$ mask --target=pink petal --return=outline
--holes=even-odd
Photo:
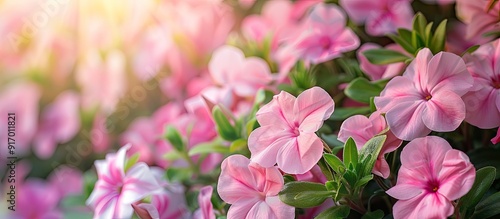
[[[428,73],[428,66],[433,56],[431,51],[427,48],[423,48],[423,49],[419,51],[415,59],[412,61],[403,74],[403,76],[408,78],[416,84],[416,87],[419,93],[428,92],[427,87],[427,78],[430,78],[429,74],[435,74],[434,72]]]
[[[308,134],[306,133],[302,133],[298,136],[295,144],[289,144],[281,147],[278,153],[277,160],[278,167],[282,170],[287,173],[294,174],[302,174],[308,171],[318,162],[322,155],[323,149],[323,144],[321,140],[317,137],[315,133]]]
[[[248,167],[253,176],[254,182],[254,188],[258,191],[263,193],[267,196],[276,196],[282,188],[284,183],[283,177],[281,173],[277,167],[265,168],[262,167],[256,163],[251,162]]]
[[[476,91],[471,91],[466,94],[462,97],[466,107],[466,116],[465,121],[473,125],[483,129],[487,129],[494,128],[500,126],[500,111],[495,103],[497,103],[500,98],[500,92],[496,89],[491,88],[484,85],[482,88]]]
[[[314,22],[317,22],[330,25],[335,24],[340,24],[344,25],[346,21],[344,13],[340,10],[338,6],[330,4],[328,4],[320,3],[315,6],[309,16],[309,19]]]
[[[399,104],[404,103],[408,105],[415,101],[423,99],[414,84],[408,77],[397,76],[390,80],[383,91],[381,92],[380,97],[375,97],[374,101],[377,108],[381,113],[386,113],[392,108]]]
[[[294,120],[300,123],[299,130],[302,132],[306,132],[311,133],[317,131],[322,125],[324,120],[328,119],[334,110],[334,101],[326,91],[321,88],[317,87],[313,87],[301,93],[297,98],[293,107],[293,114],[298,115],[298,119]]]
[[[363,23],[374,10],[374,9],[377,10],[382,7],[383,4],[377,3],[372,1],[360,0],[340,0],[339,3],[346,11],[348,14],[350,19],[359,24]]]
[[[447,90],[452,91],[456,93],[460,96],[464,95],[472,86],[473,80],[465,65],[465,64],[462,58],[452,53],[444,52],[440,52],[432,58],[428,64],[427,74],[425,78],[428,79],[421,82],[426,83],[426,91],[436,92],[440,90]]]
[[[270,197],[266,197],[265,202],[270,206],[271,210],[278,219],[283,218],[294,218],[295,214],[295,208],[291,206],[287,205],[280,200],[278,196],[274,196]]]
[[[257,205],[262,202],[262,201],[255,197],[251,198],[250,197],[248,198],[242,198],[233,203],[229,209],[227,216],[227,218],[248,218],[247,216],[251,210],[255,205]]]
[[[285,126],[292,127],[294,120],[295,115],[293,113],[294,106],[296,99],[293,95],[283,91],[282,90],[279,94],[274,96],[272,101],[262,107],[256,114],[257,120],[261,126],[271,125],[276,126],[281,126],[281,125]]]
[[[200,192],[198,196],[198,202],[200,207],[199,211],[200,209],[201,214],[199,214],[197,218],[195,214],[195,218],[204,219],[215,219],[215,215],[213,211],[213,207],[211,201],[212,194],[213,190],[213,186],[205,186],[200,189]]]
[[[251,153],[251,160],[259,164],[264,167],[270,167],[276,165],[276,159],[279,149],[289,144],[293,143],[291,139],[292,135],[286,130],[278,129],[272,126],[265,126],[255,129],[250,135],[248,141],[248,146]]]
[[[140,200],[148,195],[161,192],[163,189],[158,183],[155,177],[150,170],[148,166],[144,163],[137,163],[128,170],[125,177],[123,181],[123,185],[120,197],[120,203],[131,204]]]
[[[234,204],[241,200],[250,200],[256,199],[260,196],[255,190],[256,183],[252,173],[248,168],[250,161],[249,159],[241,155],[233,155],[223,160],[221,167],[221,173],[219,177],[219,181],[218,185],[217,190],[221,198],[226,202],[230,204]]]
[[[232,76],[233,72],[238,72],[240,65],[243,61],[245,57],[242,51],[237,48],[230,46],[223,46],[215,50],[208,66],[210,74],[214,80],[217,84],[224,85],[232,81]]]
[[[463,152],[454,149],[450,150],[446,153],[441,171],[438,176],[440,183],[439,187],[438,192],[446,197],[450,200],[455,200],[465,195],[471,188],[474,182],[475,178],[475,169],[467,156]]]
[[[425,168],[425,175],[419,176],[424,181],[431,179],[437,179],[438,174],[441,169],[441,165],[445,159],[445,155],[448,151],[452,149],[449,143],[445,140],[439,137],[435,136],[425,136],[427,137],[417,138],[408,143],[403,149],[401,153],[401,161],[402,165],[408,168],[412,168],[421,167]]]
[[[371,121],[367,117],[360,115],[356,115],[348,118],[343,122],[340,128],[338,135],[338,140],[345,142],[347,141],[349,137],[352,137],[355,142],[358,149],[361,149],[364,144],[377,133],[373,133],[372,128],[373,130],[373,125]]]
[[[401,183],[397,182],[399,183],[385,192],[394,198],[400,200],[409,200],[426,192],[421,188],[417,186],[411,184]]]
[[[430,194],[418,196],[414,199],[399,201],[393,206],[393,214],[395,219],[404,218],[446,218],[451,215],[452,215],[454,208],[450,201],[445,198],[437,193],[433,194]]]
[[[447,90],[443,90],[438,93],[433,93],[431,99],[424,103],[426,107],[425,108],[422,115],[422,119],[425,125],[430,129],[436,131],[443,132],[447,132],[455,130],[465,118],[465,105],[462,100],[458,95],[453,92]]]
[[[432,131],[427,128],[422,120],[422,118],[425,108],[425,104],[421,101],[416,101],[412,103],[410,102],[399,104],[389,110],[386,114],[386,118],[389,126],[394,135],[400,139],[409,141],[410,140],[427,135]]]
[[[250,209],[246,216],[246,218],[261,218],[278,219],[270,207],[267,203],[263,201],[259,201]]]
[[[497,133],[495,137],[491,139],[491,142],[494,144],[496,144],[500,142],[500,127],[497,131]]]

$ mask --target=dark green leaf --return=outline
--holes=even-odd
[[[378,84],[373,83],[369,81],[365,78],[359,78],[355,79],[349,83],[349,84],[344,91],[345,94],[352,99],[361,102],[365,103],[369,103],[371,97],[379,96],[381,91],[383,90],[383,87]]]
[[[475,211],[472,217],[470,218],[475,219],[482,219],[500,215],[500,192],[498,192],[491,195],[482,201],[476,206]]]
[[[382,210],[378,209],[378,210],[370,212],[368,212],[364,215],[363,215],[361,219],[382,219],[384,216],[384,212]]]
[[[167,179],[171,182],[179,182],[191,178],[192,173],[190,169],[188,168],[175,168],[171,167],[166,170],[166,175]]]
[[[459,201],[461,207],[461,211],[464,216],[470,216],[474,208],[479,202],[490,187],[495,179],[496,171],[494,167],[485,167],[476,171],[476,177],[473,185],[470,191],[466,195],[462,197]]]
[[[191,156],[197,155],[199,154],[218,153],[227,153],[229,152],[229,148],[226,146],[222,145],[222,141],[218,140],[215,140],[217,141],[202,143],[196,145],[190,150],[189,151],[188,155]]]
[[[181,152],[185,150],[185,145],[181,135],[180,134],[174,126],[168,125],[165,130],[165,137],[171,144],[176,150]]]
[[[330,118],[331,120],[338,121],[342,121],[351,116],[361,114],[366,114],[370,112],[370,107],[349,107],[345,108],[336,108],[335,110]]]
[[[403,62],[410,58],[405,55],[399,52],[393,50],[385,49],[372,49],[362,52],[365,56],[371,63],[381,65],[390,64],[399,62]]]
[[[213,118],[216,124],[217,129],[219,133],[222,138],[229,141],[233,141],[239,138],[238,134],[235,129],[231,124],[224,114],[219,106],[215,106],[212,111]]]
[[[351,164],[355,169],[358,163],[358,151],[355,143],[353,139],[351,138],[349,138],[346,142],[344,146],[343,158],[344,162],[347,167]]]
[[[392,35],[388,35],[394,42],[398,44],[406,51],[411,54],[413,54],[414,53],[416,48],[415,49],[411,43],[411,32],[408,31],[409,35],[410,33],[409,37],[406,38],[400,35],[401,36]]]
[[[356,188],[358,188],[365,185],[370,181],[373,179],[373,175],[371,173],[370,175],[366,175],[360,179],[358,180],[354,186]]]
[[[350,208],[347,206],[342,205],[340,206],[335,206],[328,209],[322,212],[314,218],[317,219],[339,219],[348,217],[350,212]]]
[[[333,193],[332,191],[328,191],[323,184],[309,182],[299,181],[291,182],[284,185],[283,189],[279,193],[279,197],[281,201],[291,206],[302,208],[308,208],[317,206],[323,203],[327,198],[331,197]]]

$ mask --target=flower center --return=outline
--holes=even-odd
[[[431,95],[427,95],[425,98],[427,101],[431,99],[433,97]]]
[[[299,127],[292,129],[292,134],[293,132],[294,137],[296,137],[300,135],[300,132],[298,128]]]
[[[322,37],[319,41],[319,43],[324,50],[326,50],[330,48],[331,46],[331,39],[330,41],[329,37],[325,36],[326,37]]]
[[[436,193],[439,189],[439,182],[435,181],[436,180],[432,180],[428,182],[427,185],[427,191],[432,193]]]

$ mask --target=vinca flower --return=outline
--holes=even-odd
[[[250,135],[248,141],[249,148],[252,155],[251,160],[264,167],[272,167],[277,163],[279,168],[287,173],[296,174],[301,174],[310,170],[318,161],[321,158],[323,150],[323,144],[321,140],[315,133],[322,125],[324,120],[330,117],[334,109],[334,102],[327,92],[318,87],[314,87],[301,93],[297,98],[290,94],[283,91],[279,94],[274,96],[272,101],[261,108],[256,115],[257,120],[261,126],[253,131]]]
[[[428,48],[421,49],[416,57],[411,63],[403,74],[392,79],[381,93],[379,97],[375,97],[375,105],[380,112],[384,113],[391,130],[397,137],[403,140],[410,140],[430,134],[431,130],[441,132],[447,132],[455,130],[465,118],[466,108],[461,96],[465,94],[472,86],[472,78],[465,65],[464,61],[458,56],[454,54],[445,52],[441,52],[434,56]]]
[[[471,188],[475,179],[475,170],[467,155],[460,151],[452,148],[444,139],[436,136],[426,136],[428,137],[414,139],[402,150],[401,157],[401,161],[402,165],[399,171],[397,184],[386,192],[387,194],[399,200],[393,207],[393,214],[395,219],[404,218],[446,218],[453,214],[454,208],[452,201],[464,196]]]
[[[221,173],[219,178],[217,190],[220,196],[223,200],[231,205],[227,214],[227,219],[254,218],[281,219],[295,218],[295,208],[282,203],[278,196],[278,192],[282,189],[284,182],[283,178],[277,167],[272,167],[266,168],[261,166],[256,163],[252,162],[247,158],[241,155],[232,155],[223,161],[221,167]]]

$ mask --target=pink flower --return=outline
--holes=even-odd
[[[387,128],[387,125],[384,117],[378,112],[373,112],[369,118],[361,115],[357,115],[347,118],[342,124],[338,136],[338,140],[345,142],[347,141],[349,137],[352,137],[359,151],[365,143],[376,135],[379,134]],[[387,137],[378,157],[372,172],[377,175],[386,178],[390,176],[390,168],[386,160],[384,155],[397,149],[403,141],[399,140],[390,130],[384,134],[388,136]]]
[[[223,200],[231,205],[227,214],[228,219],[245,218],[260,218],[277,219],[294,218],[295,208],[287,205],[281,202],[278,196],[278,192],[282,189],[284,182],[283,178],[277,167],[273,167],[265,168],[257,164],[252,162],[247,158],[241,155],[232,155],[223,161],[221,167],[221,172],[217,189],[220,196]]]
[[[451,53],[441,52],[434,56],[432,54],[428,48],[424,48],[418,54],[403,74],[392,79],[386,86],[379,97],[375,97],[375,104],[380,112],[386,114],[385,116],[390,127],[395,136],[403,140],[409,140],[429,134],[431,130],[441,132],[446,132],[455,130],[465,118],[465,105],[461,98],[472,86],[472,78],[466,68],[464,61],[458,56]]]
[[[153,195],[151,203],[141,203],[136,205],[134,209],[137,213],[139,210],[142,214],[147,215],[154,219],[172,219],[187,218],[187,209],[185,209],[184,193],[176,194],[178,195],[173,196],[172,193],[166,192],[161,192],[163,193]],[[141,211],[136,208],[144,209]]]
[[[456,12],[458,17],[467,25],[467,29],[466,38],[470,39],[479,35],[492,31],[496,31],[500,30],[498,26],[499,15],[500,9],[500,4],[497,2],[493,8],[487,12],[487,6],[490,1],[484,0],[479,1],[461,0],[456,0]]]
[[[411,0],[382,0],[378,1],[366,0],[340,0],[340,4],[347,12],[350,18],[351,19],[358,24],[365,23],[365,28],[367,33],[374,36],[382,36],[391,33],[395,33],[398,28],[402,28],[411,29],[413,13],[411,6]]]
[[[58,190],[61,197],[64,197],[70,195],[77,195],[83,193],[83,176],[80,170],[73,168],[69,166],[60,166],[51,173],[48,179],[53,186]]]
[[[15,152],[17,156],[24,155],[29,151],[29,147],[32,139],[36,133],[36,131],[38,120],[38,107],[40,96],[41,96],[39,87],[31,83],[13,83],[1,88],[0,94],[0,113],[1,113],[0,122],[5,125],[0,134],[0,140],[6,144],[8,141],[8,137],[7,126],[9,122],[7,117],[8,113],[15,113],[15,131],[16,135],[15,142]],[[7,155],[9,152],[6,145],[0,149],[1,153],[0,154]]]
[[[500,68],[498,67],[500,64],[500,40],[495,40],[494,42],[483,45],[471,55],[466,58],[468,70],[469,70],[474,80],[474,84],[470,91],[463,96],[467,111],[465,121],[473,125],[483,129],[490,129],[500,126]]]
[[[306,62],[315,64],[327,61],[341,56],[342,53],[354,50],[358,47],[360,43],[358,38],[351,29],[346,28],[346,19],[344,14],[338,7],[334,5],[318,4],[306,19],[305,29],[302,32],[292,44],[301,59],[305,60]]]
[[[363,52],[372,49],[378,49],[382,48],[378,45],[373,43],[364,43],[357,52],[357,57],[359,61],[361,70],[373,81],[383,79],[389,79],[400,74],[405,69],[405,64],[401,62],[402,63],[397,63],[386,65],[378,65],[370,63],[366,57],[364,56]],[[385,48],[401,52],[403,52],[402,48],[394,44],[389,45]]]
[[[290,94],[283,91],[279,94],[274,96],[273,100],[261,108],[256,115],[257,120],[261,126],[253,131],[249,136],[248,143],[251,154],[251,160],[264,167],[272,167],[277,163],[279,168],[287,173],[296,174],[301,174],[307,172],[318,162],[322,155],[323,149],[323,144],[321,140],[315,133],[322,125],[324,121],[333,113],[334,107],[334,103],[329,94],[319,87],[314,87],[303,92],[296,98]]]
[[[65,143],[72,139],[76,135],[80,128],[79,97],[75,92],[67,91],[62,93],[55,99],[53,103],[47,106],[43,112],[40,126],[38,132],[35,137],[34,144],[34,151],[37,156],[43,159],[47,159],[52,156],[58,143]]]
[[[94,218],[127,218],[132,216],[133,210],[131,204],[139,201],[149,195],[161,192],[162,188],[149,168],[145,163],[137,163],[125,172],[126,154],[131,145],[125,145],[115,154],[108,154],[105,160],[101,160],[95,161],[98,176],[98,180],[89,198],[87,199],[86,204],[94,210]]]
[[[194,214],[193,218],[196,219],[215,219],[215,215],[213,211],[213,206],[211,202],[212,193],[213,191],[213,187],[211,186],[204,186],[204,187],[200,189],[200,192],[198,196],[198,203],[200,207],[200,208],[194,212]]]
[[[270,68],[266,62],[260,58],[254,57],[245,58],[245,56],[242,51],[237,48],[230,46],[222,46],[214,52],[209,64],[209,71],[215,83],[221,86],[230,88],[237,96],[247,97],[255,95],[258,89],[262,88],[269,84],[272,80]]]
[[[61,219],[65,217],[58,206],[61,199],[59,195],[57,187],[40,179],[28,179],[20,185],[16,183],[17,202],[16,200],[15,207],[16,211],[11,213],[7,218],[16,219],[36,218],[45,219]]]
[[[434,136],[427,136],[427,137],[415,139],[405,146],[401,154],[401,161],[402,165],[399,171],[397,184],[386,192],[390,195],[399,200],[393,207],[393,214],[395,219],[402,218],[445,218],[453,214],[454,208],[451,202],[465,195],[471,188],[475,179],[475,170],[467,155],[460,151],[452,148],[444,139]]]
[[[494,144],[496,144],[500,142],[500,127],[497,131],[497,133],[495,137],[491,139],[491,142]]]
[[[97,113],[94,117],[94,119],[90,133],[90,140],[92,144],[94,152],[97,153],[101,153],[105,151],[109,148],[110,144],[110,138],[109,133],[106,127],[107,118],[101,113]]]
[[[475,45],[480,45],[485,44],[491,41],[492,37],[484,37],[480,35],[476,35],[468,38],[466,37],[467,29],[467,25],[461,22],[454,22],[451,27],[447,29],[446,46],[445,45],[446,51],[454,53],[460,55],[469,48]]]

